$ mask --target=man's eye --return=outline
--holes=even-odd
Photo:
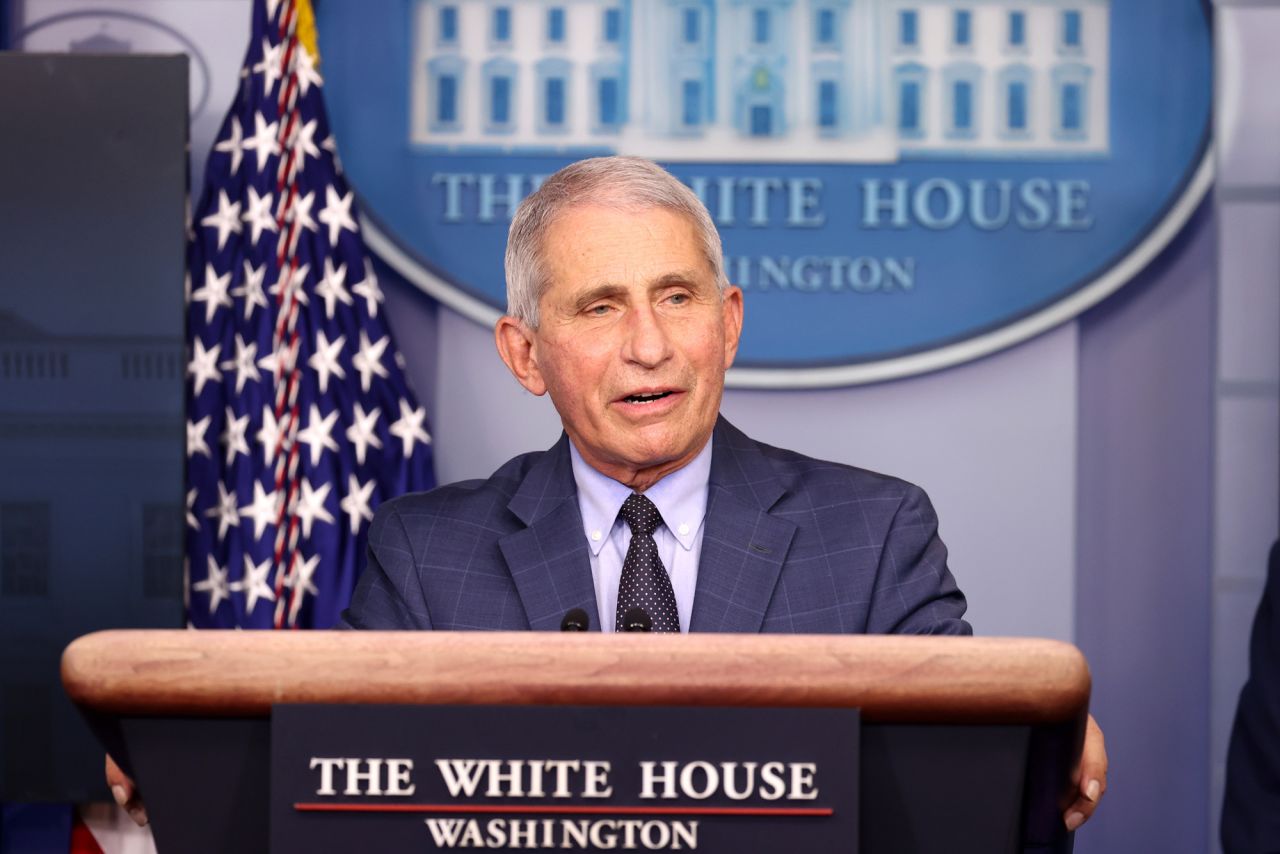
[[[668,297],[668,301],[677,305],[681,305],[687,303],[690,299],[689,295],[685,293],[676,293]]]
[[[594,316],[604,316],[608,314],[610,310],[609,306],[605,304],[598,304],[587,309],[587,314]]]

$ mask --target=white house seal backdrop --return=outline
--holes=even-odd
[[[327,63],[363,63],[388,28],[378,15],[397,14],[404,43],[390,45],[363,77],[378,82],[347,93],[360,102],[342,106],[344,158],[370,216],[369,245],[411,280],[467,316],[490,323],[504,305],[501,252],[511,210],[547,175],[574,158],[603,153],[637,154],[663,162],[705,200],[724,236],[727,272],[748,294],[748,327],[732,383],[760,387],[852,384],[937,369],[996,351],[1059,324],[1118,289],[1175,234],[1207,189],[1212,59],[1207,9],[1195,0],[922,0],[654,0],[416,0],[378,6],[364,22],[323,33]]]

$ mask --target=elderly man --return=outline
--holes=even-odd
[[[658,630],[970,634],[963,597],[949,572],[932,508],[922,491],[898,480],[760,445],[718,416],[726,370],[733,362],[743,321],[743,293],[725,280],[719,236],[705,208],[688,188],[648,160],[601,157],[571,165],[554,175],[519,207],[511,225],[506,258],[509,312],[496,326],[497,349],[516,379],[534,395],[549,394],[566,433],[550,451],[517,457],[486,481],[464,483],[386,503],[371,526],[369,560],[344,619],[353,627],[412,629],[557,629],[567,611],[581,607],[593,626],[612,632],[631,607],[647,612]],[[638,536],[635,513],[657,526]]]
[[[590,627],[612,632],[638,622],[659,631],[970,634],[963,596],[949,572],[933,509],[923,491],[900,480],[756,443],[719,416],[725,373],[734,360],[742,327],[743,296],[724,276],[720,239],[705,207],[688,188],[648,160],[613,157],[582,161],[557,172],[520,206],[512,222],[506,256],[509,313],[495,327],[497,350],[517,380],[534,395],[550,394],[565,433],[551,450],[513,458],[487,480],[466,482],[392,500],[380,508],[370,529],[368,562],[343,621],[349,628],[556,630],[569,612],[584,612]],[[1105,784],[1106,761],[1099,732],[1091,720],[1076,798],[1063,817],[1072,830],[1091,814]]]
[[[743,296],[724,276],[720,238],[701,200],[668,173],[644,159],[613,157],[580,161],[557,172],[521,205],[512,222],[506,255],[508,311],[494,330],[498,352],[519,383],[534,395],[550,394],[565,433],[551,450],[515,457],[486,480],[467,482],[391,501],[380,508],[369,533],[369,560],[343,621],[354,628],[555,630],[575,608],[586,613],[592,629],[619,630],[637,614],[656,631],[969,634],[964,599],[948,569],[934,511],[922,490],[894,478],[807,457],[753,441],[719,416],[725,373],[734,360],[742,327]],[[1065,808],[1064,821],[1073,830],[1091,815],[1105,787],[1106,759],[1100,731],[1090,717],[1076,800]]]

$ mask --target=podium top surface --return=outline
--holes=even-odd
[[[1083,655],[1071,644],[1042,639],[891,636],[429,632],[321,632],[118,630],[85,635],[68,646],[61,661],[64,687],[74,702],[93,711],[119,715],[267,716],[273,703],[330,703],[656,705],[860,707],[865,720],[882,722],[1047,723],[1080,720],[1087,710],[1091,680]]]

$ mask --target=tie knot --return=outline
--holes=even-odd
[[[629,525],[633,536],[646,536],[651,535],[663,521],[659,511],[650,499],[643,495],[637,493],[633,493],[624,501],[619,514]]]

